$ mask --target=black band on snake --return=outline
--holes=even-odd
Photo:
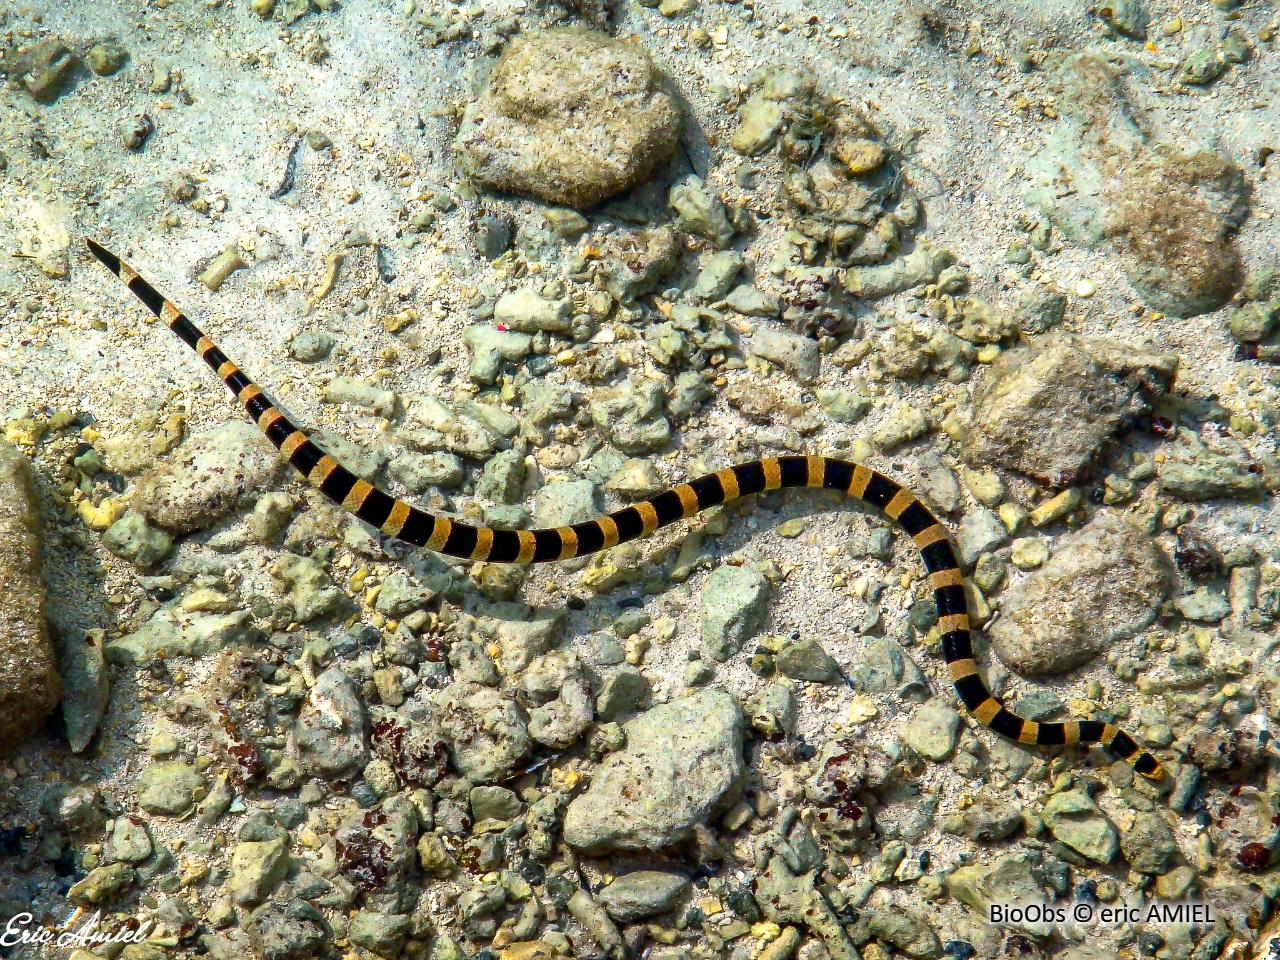
[[[479,527],[430,514],[388,494],[350,472],[311,440],[207,337],[169,301],[119,258],[90,239],[88,248],[161,320],[203,359],[244,406],[246,412],[290,464],[329,499],[388,536],[450,556],[477,561],[524,564],[568,560],[638,539],[708,508],[746,496],[789,487],[813,487],[835,490],[878,508],[910,535],[922,556],[937,607],[942,653],[957,693],[974,717],[998,734],[1027,745],[1102,744],[1146,778],[1158,779],[1163,775],[1158,761],[1115,725],[1098,721],[1036,723],[1022,718],[1005,708],[987,689],[975,662],[962,575],[946,530],[917,497],[891,479],[860,464],[818,456],[771,457],[723,469],[597,519],[555,529],[501,530]]]

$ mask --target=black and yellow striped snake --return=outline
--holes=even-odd
[[[1026,745],[1102,744],[1144,776],[1156,780],[1163,775],[1158,761],[1115,725],[1098,721],[1038,723],[1021,718],[1002,705],[986,687],[974,659],[962,574],[946,530],[917,497],[891,479],[860,464],[818,456],[770,457],[723,469],[597,519],[555,529],[503,530],[477,527],[423,511],[388,494],[350,472],[309,438],[198,328],[133,269],[94,241],[87,241],[90,251],[221,378],[259,428],[297,471],[334,503],[391,537],[450,556],[477,561],[525,564],[564,560],[608,549],[621,543],[650,536],[654,531],[711,507],[762,492],[791,487],[812,487],[836,490],[876,507],[906,530],[921,553],[936,603],[942,651],[958,696],[977,719],[997,733]]]

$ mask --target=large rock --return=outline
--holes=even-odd
[[[1077,789],[1056,794],[1046,803],[1042,813],[1042,818],[1054,838],[1084,856],[1104,865],[1112,860],[1118,848],[1117,830],[1085,790]]]
[[[450,750],[454,765],[461,774],[476,784],[493,783],[507,779],[526,755],[530,746],[526,715],[513,698],[494,689],[469,682],[455,682],[432,696],[432,700],[439,712],[440,731]]]
[[[754,636],[764,618],[768,603],[768,583],[762,574],[750,567],[723,565],[712,572],[703,588],[700,599],[700,633],[704,651],[713,660],[723,662],[737,652],[747,640]]]
[[[251,423],[233,421],[206,433],[190,438],[169,457],[141,478],[133,493],[133,507],[155,526],[176,533],[186,533],[207,527],[247,503],[272,483],[283,463],[267,440]]]
[[[963,866],[954,871],[947,879],[947,888],[950,895],[969,906],[983,922],[988,921],[992,904],[1010,905],[1040,903],[1045,903],[1045,878],[1040,856],[1037,852],[1027,851],[1003,857],[991,864]],[[1046,922],[1027,922],[1010,926],[1038,936],[1047,935],[1053,926]]]
[[[992,364],[987,378],[975,394],[972,419],[960,445],[963,458],[977,467],[1004,466],[1056,486],[1071,486],[1085,469],[1104,441],[1128,427],[1156,395],[1170,386],[1178,365],[1174,356],[1140,353],[1104,342],[1063,335],[1051,335],[1032,344],[1006,351]]]
[[[1002,615],[988,630],[999,659],[1017,671],[1033,675],[1063,673],[1086,663],[1112,643],[1128,638],[1154,621],[1171,585],[1169,564],[1155,543],[1136,526],[1117,516],[1103,512],[1078,532],[1060,538],[1049,561],[1005,591],[1002,598]]]
[[[674,153],[681,117],[674,99],[662,87],[659,72],[641,47],[593,31],[564,27],[515,37],[491,72],[484,93],[466,109],[455,143],[459,164],[471,178],[494,189],[528,195],[547,202],[586,208],[642,182]]]
[[[0,592],[0,751],[15,745],[37,728],[58,703],[60,687],[44,615],[45,591],[41,574],[41,539],[40,516],[30,464],[17,448],[0,440],[0,575],[6,588]]]
[[[735,697],[720,691],[708,690],[652,709],[625,724],[627,748],[610,755],[597,771],[587,792],[569,804],[564,825],[564,841],[592,856],[615,850],[657,850],[692,836],[695,825],[704,824],[740,791],[745,772],[742,754],[744,714]]]

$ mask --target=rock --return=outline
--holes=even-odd
[[[956,539],[961,561],[966,568],[976,563],[980,555],[995,549],[1008,539],[1008,530],[995,512],[984,507],[976,506],[966,511],[959,526]]]
[[[775,662],[778,672],[792,679],[820,683],[834,682],[840,675],[840,667],[817,641],[811,638],[787,642],[776,655]]]
[[[77,57],[62,39],[56,35],[50,35],[31,45],[19,54],[16,45],[5,51],[4,66],[10,76],[16,78],[35,100],[42,103],[50,103],[59,96],[79,61]]]
[[[236,845],[232,852],[227,890],[233,900],[243,906],[252,906],[266,899],[279,882],[284,878],[289,868],[289,845],[287,837],[278,837],[273,839],[259,842],[242,842]]]
[[[1174,606],[1186,619],[1209,623],[1216,623],[1226,618],[1231,612],[1231,608],[1225,597],[1219,592],[1206,587],[1199,587],[1191,592],[1175,599]]]
[[[577,741],[594,717],[593,698],[581,665],[575,654],[563,651],[555,651],[532,662],[522,678],[522,692],[530,704],[528,730],[530,738],[554,749],[567,749]]]
[[[166,558],[172,548],[173,541],[170,535],[148,524],[145,518],[136,511],[128,510],[105,531],[102,539],[103,545],[115,555],[133,564],[141,571],[150,570]]]
[[[920,916],[897,905],[869,906],[863,910],[859,923],[872,937],[890,944],[909,957],[930,960],[942,956],[942,944],[934,931]]]
[[[689,291],[689,296],[696,301],[713,301],[721,299],[732,289],[743,264],[742,255],[736,251],[728,250],[707,254],[700,260],[698,276],[693,286]]]
[[[573,304],[569,298],[550,300],[540,296],[534,289],[520,288],[503,294],[498,300],[494,309],[494,320],[512,330],[522,333],[532,334],[542,331],[562,333],[570,330]]]
[[[146,812],[157,815],[180,817],[190,812],[203,796],[205,785],[205,778],[193,765],[180,761],[168,761],[150,764],[138,775],[137,786],[139,804]]]
[[[523,712],[511,697],[490,688],[471,683],[456,682],[432,695],[431,699],[441,713],[440,732],[450,748],[453,764],[463,776],[478,784],[505,781],[529,751],[529,737]]]
[[[962,866],[951,873],[946,882],[948,893],[967,905],[985,922],[990,915],[991,904],[1025,904],[1045,902],[1045,879],[1038,854],[1028,851],[1003,857],[989,865]],[[1053,928],[1052,922],[1025,922],[1013,926],[1035,936],[1047,936]]]
[[[513,449],[499,452],[485,464],[481,478],[476,487],[476,496],[502,504],[514,504],[522,498],[525,473],[525,457],[519,450]]]
[[[583,479],[558,482],[540,488],[534,496],[532,516],[539,527],[560,527],[592,519],[599,515],[596,486],[591,481]]]
[[[554,609],[537,609],[522,603],[504,602],[491,605],[475,621],[475,632],[477,637],[499,646],[499,662],[505,676],[515,676],[529,666],[534,658],[548,651],[562,635],[565,621],[562,613]]]
[[[577,889],[570,898],[567,905],[569,912],[587,931],[608,956],[620,960],[625,956],[625,948],[621,934],[606,912],[587,890]]]
[[[389,461],[386,472],[390,478],[400,483],[412,494],[424,494],[434,487],[444,491],[461,485],[464,475],[462,461],[453,454],[440,451],[423,455],[406,452],[399,454]]]
[[[471,178],[493,189],[529,195],[546,202],[586,209],[643,181],[675,152],[681,116],[674,99],[663,89],[660,74],[642,48],[588,29],[562,28],[523,33],[512,39],[489,75],[484,91],[465,111],[454,144],[460,166]]]
[[[821,360],[817,341],[807,337],[761,325],[747,345],[751,353],[782,368],[802,383],[809,384],[815,382],[819,376]]]
[[[56,645],[62,689],[62,713],[68,741],[74,753],[82,753],[91,742],[105,713],[109,696],[109,678],[106,664],[104,631],[100,630],[80,631],[64,630],[58,632]]]
[[[1095,14],[1117,32],[1135,40],[1145,40],[1149,18],[1142,0],[1110,0],[1094,9]]]
[[[1169,870],[1179,849],[1173,830],[1159,814],[1154,812],[1138,812],[1129,828],[1120,835],[1120,847],[1132,870],[1148,874],[1163,874]]]
[[[1055,838],[1088,859],[1104,865],[1112,861],[1118,846],[1116,829],[1083,788],[1052,795],[1042,811],[1042,819]]]
[[[1049,561],[1004,591],[1001,616],[988,629],[997,655],[1009,667],[1029,675],[1060,674],[1080,666],[1111,645],[1152,624],[1172,583],[1168,563],[1155,543],[1140,528],[1115,515],[1103,512],[1078,532],[1059,538]]]
[[[1016,804],[988,793],[980,794],[973,804],[944,818],[941,824],[943,832],[965,836],[973,840],[984,843],[994,843],[1006,839],[1016,833],[1023,824],[1022,808]]]
[[[675,214],[675,225],[685,231],[708,240],[716,247],[722,249],[727,248],[732,241],[734,230],[728,219],[724,205],[720,198],[706,189],[702,180],[697,175],[691,175],[670,189],[670,205]]]
[[[45,589],[42,578],[40,513],[30,463],[16,447],[0,440],[0,574],[6,587],[0,597],[0,752],[19,743],[36,730],[59,702],[60,687],[44,613]]]
[[[309,960],[325,951],[332,937],[321,911],[304,900],[294,899],[286,902],[275,901],[265,904],[254,911],[243,924],[251,945],[261,960]]]
[[[725,299],[724,305],[730,309],[745,316],[764,317],[777,317],[781,312],[781,306],[777,300],[750,284],[742,284],[735,287]]]
[[[357,684],[336,665],[322,672],[306,696],[291,735],[290,746],[299,767],[309,775],[328,780],[350,779],[363,769],[370,759],[369,746],[370,723],[367,710]]]
[[[273,482],[283,464],[268,440],[250,423],[233,421],[208,432],[190,438],[171,455],[142,476],[134,490],[132,506],[151,524],[173,533],[187,533],[207,527],[250,501]]]
[[[135,864],[145,861],[152,853],[154,848],[146,822],[137,817],[123,816],[117,819],[113,827],[107,850],[110,857],[119,862]]]
[[[368,380],[362,378],[338,376],[333,378],[325,383],[321,395],[323,402],[350,406],[380,417],[389,418],[394,416],[399,405],[399,399],[395,393],[378,387]],[[361,473],[366,471],[352,467]]]
[[[924,413],[916,407],[908,403],[900,403],[895,406],[872,435],[872,440],[878,449],[885,453],[893,452],[903,445],[924,435],[929,429],[929,423]]]
[[[1005,351],[994,362],[984,383],[975,393],[972,418],[961,441],[961,455],[976,467],[1004,466],[1058,487],[1071,486],[1090,464],[1104,440],[1127,428],[1172,381],[1178,364],[1173,356],[1137,353],[1120,346],[1054,333],[1029,345]]]
[[[918,708],[908,723],[903,726],[900,732],[901,739],[916,752],[933,760],[940,761],[946,758],[955,747],[961,724],[960,716],[950,705],[939,699],[932,699]]]
[[[1256,499],[1264,490],[1263,478],[1239,444],[1226,437],[1217,438],[1213,448],[1187,431],[1180,430],[1178,440],[1159,467],[1159,483],[1163,490],[1182,500],[1201,501],[1224,498]]]
[[[405,571],[397,570],[384,579],[374,606],[377,611],[387,617],[395,619],[401,619],[413,611],[422,609],[435,600],[437,593],[431,588],[414,582]]]
[[[933,282],[952,261],[951,253],[921,242],[907,255],[883,265],[866,267],[853,267],[846,271],[844,283],[849,293],[863,301],[879,300],[914,287]]]
[[[197,658],[208,655],[247,638],[252,628],[252,616],[249,611],[241,610],[225,614],[190,614],[174,606],[160,611],[135,631],[115,640],[107,641],[106,658],[109,663],[133,666],[145,665],[158,656],[166,657],[181,656]]]
[[[622,665],[608,678],[596,700],[596,717],[599,722],[606,723],[618,721],[641,707],[648,700],[650,693],[650,682],[641,671],[632,666]]]
[[[724,662],[737,652],[747,640],[754,636],[762,622],[768,605],[768,583],[760,573],[751,567],[724,565],[711,572],[700,594],[700,635],[704,652],[713,660]]]
[[[93,44],[85,53],[85,63],[94,74],[101,77],[110,76],[117,72],[121,69],[128,58],[128,53],[117,42],[110,40],[104,40]]]
[[[387,960],[393,960],[400,956],[410,931],[411,921],[410,916],[379,913],[368,910],[359,910],[350,920],[347,936],[353,944]]]
[[[683,238],[669,226],[647,229],[614,231],[599,243],[596,257],[595,278],[614,297],[626,304],[652,290],[677,267],[683,252]],[[589,262],[581,252],[570,260],[570,273],[580,273],[586,271]]]
[[[518,796],[506,788],[494,786],[477,786],[470,791],[469,798],[473,821],[477,823],[487,820],[494,820],[508,822],[516,820],[522,811],[522,804]]]
[[[527,334],[501,330],[495,326],[483,324],[474,324],[463,330],[463,340],[472,353],[468,376],[475,383],[487,386],[496,382],[503,361],[517,362],[527,357],[532,348],[532,337]]]
[[[657,452],[665,447],[670,437],[670,424],[663,412],[665,397],[661,384],[645,378],[632,377],[619,387],[600,396],[590,404],[589,410],[594,423],[619,450],[628,455],[640,455]]]
[[[67,890],[66,896],[71,902],[83,905],[99,905],[112,901],[136,882],[137,874],[132,867],[123,863],[118,863],[93,869],[81,880]]]
[[[663,491],[667,486],[651,463],[643,459],[633,458],[628,460],[617,470],[611,474],[605,484],[605,489],[631,500],[651,497]]]
[[[102,827],[105,819],[102,793],[95,787],[60,784],[49,788],[41,802],[39,811],[49,827],[65,833],[74,835],[98,832]]]
[[[306,330],[298,333],[291,338],[288,345],[288,352],[291,358],[303,363],[315,363],[327,358],[331,352],[335,344],[333,337],[326,332]]]
[[[625,724],[627,748],[609,755],[597,770],[586,793],[571,802],[565,815],[564,842],[592,856],[615,850],[657,850],[692,836],[693,830],[731,802],[740,790],[745,771],[742,755],[743,712],[734,696],[710,689],[651,709]]]
[[[333,582],[327,570],[320,564],[310,557],[285,552],[271,567],[272,575],[287,586],[296,619],[300,622],[305,622],[334,613],[343,605],[344,594]]]
[[[625,875],[611,882],[599,892],[598,898],[613,919],[622,922],[628,922],[670,911],[689,888],[689,882],[681,875],[652,870],[640,870]]]
[[[745,705],[746,714],[753,728],[770,739],[778,739],[791,736],[794,732],[795,710],[795,698],[790,686],[775,682],[767,685],[752,696]]]

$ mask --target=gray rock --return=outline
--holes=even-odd
[[[168,457],[141,477],[134,489],[132,506],[152,525],[174,533],[187,533],[207,527],[249,502],[276,479],[283,463],[269,441],[250,423],[232,421],[211,431],[190,438]]]
[[[951,253],[921,241],[910,253],[887,264],[877,266],[849,268],[845,275],[845,285],[850,294],[863,301],[879,300],[914,287],[935,281],[939,275],[952,261]]]
[[[657,850],[690,837],[696,825],[703,824],[738,795],[745,771],[742,755],[743,713],[735,697],[709,689],[652,709],[625,724],[627,748],[609,755],[595,773],[588,791],[569,804],[564,823],[564,841],[591,856],[616,850]]]
[[[520,450],[513,449],[499,452],[485,464],[480,480],[476,487],[476,496],[502,504],[514,504],[522,498],[525,473],[525,456]]]
[[[939,699],[929,701],[918,708],[911,718],[901,729],[900,736],[905,743],[918,753],[936,761],[944,760],[955,747],[961,724],[960,716],[950,705]]]
[[[285,552],[271,567],[272,575],[288,587],[291,603],[298,622],[305,622],[337,612],[344,602],[344,594],[333,582],[327,569],[310,557]]]
[[[712,253],[703,257],[700,261],[697,279],[689,292],[690,297],[698,301],[712,301],[721,299],[731,290],[743,265],[742,254],[729,250]]]
[[[966,511],[960,523],[956,539],[962,564],[966,567],[972,566],[982,554],[994,550],[1008,539],[1009,533],[1007,528],[995,512],[984,507],[974,506]]]
[[[167,816],[182,816],[189,812],[202,797],[205,786],[205,777],[193,766],[183,761],[166,761],[152,764],[142,770],[137,779],[138,804],[148,813]]]
[[[593,698],[581,665],[575,654],[567,651],[555,651],[532,662],[521,679],[522,692],[530,705],[528,731],[530,738],[554,749],[567,749],[577,741],[594,717]]]
[[[1231,612],[1230,604],[1220,592],[1206,587],[1199,587],[1191,592],[1175,599],[1174,606],[1187,619],[1203,622],[1216,623],[1226,618]]]
[[[303,363],[315,363],[327,358],[333,349],[335,342],[332,336],[324,331],[300,331],[288,343],[288,352],[291,358]]]
[[[30,464],[18,449],[6,441],[0,441],[0,574],[6,587],[0,594],[0,751],[18,744],[38,727],[59,702],[60,686],[44,614],[45,590],[42,578],[40,512]]]
[[[596,717],[601,723],[615,722],[634,712],[646,703],[650,694],[650,682],[641,671],[632,666],[625,665],[619,667],[606,681],[596,701]]]
[[[991,864],[963,866],[952,872],[946,882],[948,893],[974,910],[981,919],[989,917],[991,904],[1025,904],[1045,902],[1045,878],[1039,854],[1028,851],[1003,857]],[[1054,926],[1050,921],[1016,923],[1016,928],[1036,936],[1046,936]]]
[[[507,778],[527,754],[530,743],[524,713],[510,696],[480,685],[459,682],[451,684],[430,697],[441,713],[440,732],[450,748],[453,764],[463,776],[477,784],[501,782]]]
[[[1006,589],[1002,597],[1002,616],[987,628],[997,654],[1005,664],[1022,673],[1036,675],[1063,673],[1082,665],[1115,642],[1128,638],[1154,621],[1171,585],[1169,565],[1156,544],[1139,528],[1117,516],[1103,512],[1078,532],[1059,538],[1049,561]]]
[[[745,316],[762,317],[776,317],[782,312],[778,300],[759,290],[751,284],[742,284],[735,287],[725,298],[724,305],[730,309]]]
[[[394,416],[399,405],[399,398],[394,392],[379,388],[367,379],[352,377],[339,376],[331,379],[325,383],[321,396],[326,403],[347,405],[380,417],[387,418]],[[366,472],[353,467],[359,473]]]
[[[1223,498],[1256,499],[1264,490],[1263,479],[1239,445],[1228,438],[1220,438],[1213,449],[1189,432],[1180,430],[1178,440],[1159,467],[1159,482],[1162,489],[1177,498],[1195,502]]]
[[[515,676],[531,664],[534,658],[548,651],[561,636],[565,622],[561,611],[554,609],[538,609],[519,602],[492,603],[475,620],[475,632],[478,638],[498,645],[500,649],[499,662],[505,676]]]
[[[284,877],[289,869],[289,845],[287,837],[279,837],[259,842],[242,842],[236,845],[232,852],[227,891],[235,902],[243,906],[252,906],[265,900]]]
[[[605,484],[605,489],[632,500],[650,497],[663,491],[667,486],[655,469],[648,461],[636,458],[631,458],[609,476]]]
[[[589,409],[593,421],[617,449],[628,455],[640,455],[656,452],[666,446],[670,436],[670,424],[663,412],[665,397],[662,385],[651,380],[633,376],[618,388],[599,397],[590,404]]]
[[[709,241],[718,248],[725,249],[732,241],[734,230],[728,219],[724,205],[719,196],[709,192],[699,176],[691,175],[670,189],[669,202],[675,214],[675,223],[679,228]]]
[[[1132,823],[1120,836],[1120,847],[1132,870],[1148,874],[1162,874],[1169,870],[1179,849],[1175,835],[1169,824],[1157,812],[1137,812]]]
[[[523,808],[520,798],[513,791],[497,786],[476,786],[470,792],[469,799],[473,821],[479,823],[486,820],[513,821],[518,818]]]
[[[468,375],[473,382],[483,385],[492,385],[497,379],[503,361],[518,362],[528,355],[532,348],[532,337],[527,334],[500,330],[495,326],[484,324],[473,324],[463,331],[463,341],[473,353]]]
[[[842,423],[854,423],[864,418],[871,408],[871,402],[858,393],[832,388],[820,388],[815,391],[818,402],[824,413],[833,420]]]
[[[187,614],[176,607],[161,610],[134,632],[107,643],[106,656],[109,663],[133,666],[146,664],[157,656],[182,656],[200,658],[246,638],[252,626],[252,615],[247,611],[235,611],[225,614]]]
[[[134,816],[122,816],[117,819],[113,827],[107,849],[108,855],[115,861],[133,864],[139,863],[150,857],[154,849],[151,837],[145,821]]]
[[[758,328],[749,342],[750,353],[782,368],[802,383],[813,383],[819,376],[821,360],[817,341],[805,336],[762,326]]]
[[[710,574],[700,596],[700,634],[703,650],[713,660],[724,662],[737,652],[747,640],[754,636],[762,622],[768,605],[768,584],[763,575],[751,567],[722,565]]]
[[[377,612],[394,619],[401,619],[413,611],[422,609],[435,600],[437,593],[431,588],[414,582],[405,571],[397,570],[384,579],[374,605]]]
[[[392,479],[404,485],[411,494],[423,494],[433,487],[443,490],[451,489],[461,484],[464,475],[462,461],[453,454],[441,451],[422,455],[405,451],[392,458],[388,463],[387,472]]]
[[[573,303],[569,298],[553,300],[542,297],[537,291],[527,288],[520,288],[501,295],[494,308],[494,321],[516,332],[532,334],[542,331],[558,333],[565,333],[571,328]]]
[[[62,686],[62,712],[68,741],[74,753],[83,752],[92,740],[105,713],[109,696],[109,676],[106,664],[105,636],[102,630],[79,631],[63,630],[58,633],[56,646]]]
[[[592,519],[599,515],[596,486],[591,481],[583,479],[558,482],[540,488],[534,496],[532,516],[539,527],[560,527]]]
[[[612,918],[623,923],[666,912],[672,909],[689,888],[689,881],[677,874],[651,870],[642,870],[627,874],[611,882],[599,892],[598,898]]]
[[[133,564],[141,571],[150,570],[166,558],[172,548],[173,540],[169,534],[148,524],[145,518],[136,511],[128,510],[104,532],[102,542],[113,554]]]
[[[888,638],[873,639],[863,650],[849,671],[850,681],[859,692],[903,695],[929,689],[924,673],[899,644]]]
[[[671,273],[679,262],[684,246],[682,237],[669,227],[636,230],[618,230],[603,239],[598,246],[599,251],[598,266],[594,269],[596,281],[603,284],[606,290],[623,303],[627,303],[655,289],[661,281]],[[579,254],[577,260],[570,258],[570,271],[589,277],[586,260]]]
[[[882,906],[869,906],[863,910],[859,923],[872,937],[890,944],[909,957],[925,960],[934,960],[942,955],[942,945],[937,935],[925,920],[913,912],[896,904]]]
[[[81,880],[67,890],[66,896],[72,903],[95,906],[110,902],[135,884],[137,877],[136,871],[127,864],[118,863],[94,868]]]
[[[47,791],[40,804],[40,814],[50,828],[69,834],[95,833],[102,828],[105,818],[102,793],[95,787],[58,784]]]
[[[1104,865],[1111,862],[1118,848],[1117,830],[1084,789],[1076,789],[1053,795],[1042,810],[1042,818],[1053,837],[1088,859]]]
[[[370,724],[367,709],[356,683],[337,666],[324,670],[307,694],[292,732],[290,745],[299,767],[309,775],[328,780],[349,779],[362,770],[369,761],[369,734]]]
[[[285,902],[275,901],[265,904],[254,911],[243,925],[253,949],[262,960],[308,960],[326,950],[331,940],[331,934],[321,912],[306,901],[296,899]]]
[[[411,920],[409,916],[380,913],[368,910],[359,910],[349,921],[347,936],[352,943],[386,960],[393,960],[400,956],[410,932]]]
[[[641,46],[575,27],[521,33],[510,42],[491,72],[482,95],[465,110],[454,145],[460,167],[473,179],[493,189],[528,195],[547,202],[585,209],[644,181],[675,150],[680,122],[679,107],[662,87],[659,73]]]
[[[958,508],[961,498],[960,484],[951,468],[936,454],[929,453],[918,457],[917,468],[920,479],[920,491],[926,498],[927,502],[943,512],[950,513]]]
[[[1115,31],[1136,40],[1145,40],[1149,18],[1142,0],[1113,0],[1095,9],[1096,15],[1103,20]]]
[[[625,956],[625,945],[621,935],[616,926],[602,907],[586,889],[577,889],[567,903],[569,913],[584,927],[606,955],[617,960]]]
[[[770,739],[789,737],[794,733],[795,715],[795,698],[790,686],[775,682],[767,685],[749,698],[745,706],[746,715],[753,728]]]
[[[978,796],[973,804],[944,818],[941,823],[941,829],[947,833],[961,835],[982,843],[994,843],[1006,839],[1016,833],[1023,824],[1022,808],[1017,804],[1009,802],[1007,798],[999,797],[989,793],[983,793]]]
[[[1177,369],[1176,357],[1135,352],[1125,347],[1053,333],[1028,345],[1003,352],[991,366],[987,378],[975,393],[972,418],[961,442],[961,455],[976,467],[1004,466],[1055,486],[1070,486],[1081,475],[1105,440],[1127,428],[1160,392],[1168,388]]]
[[[792,679],[820,683],[831,683],[840,677],[839,665],[814,638],[805,638],[786,643],[778,652],[775,658],[775,662],[778,672]]]
[[[922,436],[929,431],[929,421],[923,412],[914,405],[905,402],[895,405],[872,435],[872,441],[879,450],[886,454],[894,451],[905,444]]]

